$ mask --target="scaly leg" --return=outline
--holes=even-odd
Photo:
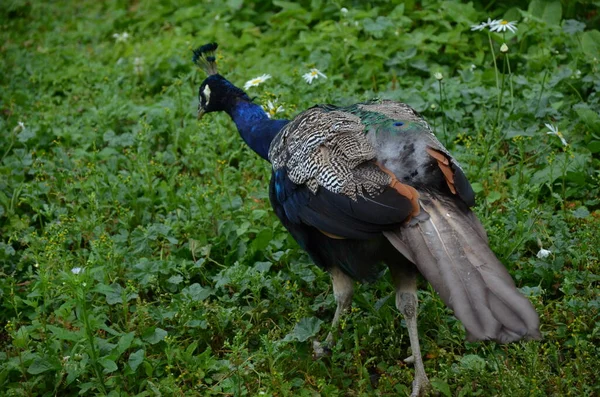
[[[415,270],[411,269],[402,269],[390,266],[391,275],[395,286],[396,294],[396,305],[398,309],[403,315],[407,325],[412,353],[412,356],[404,360],[407,362],[414,362],[415,370],[415,377],[413,381],[411,397],[417,397],[426,395],[430,388],[430,383],[426,375],[422,358],[418,336],[417,325],[417,309],[418,305],[417,294],[417,274]]]
[[[319,358],[328,354],[328,348],[332,345],[334,338],[333,332],[336,331],[341,317],[347,309],[351,306],[354,287],[352,278],[345,274],[342,270],[337,267],[334,267],[329,271],[332,279],[333,291],[337,306],[332,322],[331,331],[328,335],[323,346],[320,342],[316,341],[313,342],[314,357]]]

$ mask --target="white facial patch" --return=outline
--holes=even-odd
[[[203,92],[206,102],[205,105],[206,107],[209,103],[211,91],[209,85],[207,84],[204,89]]]

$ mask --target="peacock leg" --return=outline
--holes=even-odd
[[[345,274],[342,270],[337,267],[333,267],[329,272],[332,280],[334,296],[337,304],[337,307],[332,322],[331,330],[326,339],[324,345],[317,341],[313,341],[313,347],[314,355],[317,359],[329,353],[329,347],[333,344],[334,338],[334,333],[337,329],[341,317],[347,309],[351,306],[354,288],[354,283],[351,277]]]
[[[422,358],[418,336],[417,323],[417,310],[418,306],[417,293],[417,274],[415,270],[411,269],[401,269],[397,267],[390,267],[390,272],[395,286],[396,294],[396,305],[398,309],[403,315],[407,325],[412,353],[412,356],[406,359],[405,361],[414,363],[415,369],[415,376],[413,381],[411,397],[416,397],[426,395],[430,388],[430,383],[426,375]]]

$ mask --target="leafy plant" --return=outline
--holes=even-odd
[[[313,266],[272,214],[266,193],[270,168],[242,144],[230,120],[222,115],[198,122],[195,117],[200,76],[190,61],[192,47],[214,41],[221,43],[218,62],[222,74],[239,85],[265,73],[273,77],[247,90],[266,109],[270,100],[274,117],[290,117],[316,103],[346,104],[378,97],[400,100],[421,111],[462,164],[477,193],[477,211],[487,230],[492,246],[541,315],[544,340],[507,346],[465,343],[462,327],[425,283],[420,294],[420,327],[428,374],[441,395],[597,395],[600,335],[599,296],[600,154],[600,58],[597,4],[590,1],[510,1],[499,3],[446,1],[343,3],[312,1],[142,2],[30,2],[14,0],[0,11],[2,44],[0,62],[0,269],[0,322],[0,390],[2,395],[324,395],[407,395],[412,369],[404,361],[409,343],[386,276],[376,283],[357,287],[353,310],[343,321],[341,334],[328,360],[312,361],[311,340],[326,336],[334,307],[329,277]],[[516,31],[471,30],[488,19],[515,21]],[[308,83],[301,77],[314,67],[325,75]]]

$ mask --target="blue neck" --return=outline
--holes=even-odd
[[[287,120],[271,120],[262,108],[258,105],[240,98],[227,112],[234,121],[241,136],[248,146],[264,159],[268,161],[268,153],[271,142],[277,134],[289,121]]]

